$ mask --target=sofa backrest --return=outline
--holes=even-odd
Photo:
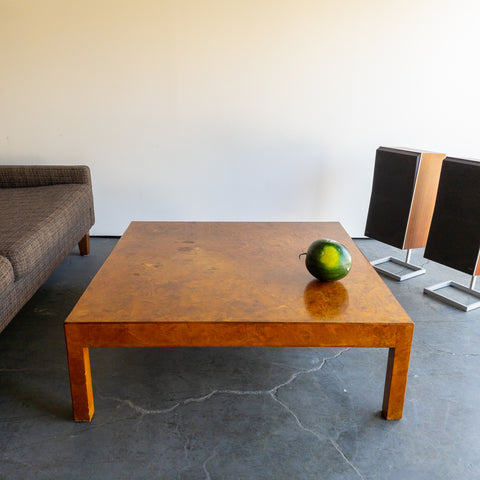
[[[62,166],[42,165],[22,166],[8,165],[6,166],[0,166],[0,188],[17,188],[26,187],[45,186],[59,184],[91,184],[90,168],[86,166]]]

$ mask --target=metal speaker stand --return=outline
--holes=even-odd
[[[465,312],[473,310],[480,307],[480,292],[474,289],[476,278],[473,274],[469,287],[457,283],[453,281],[447,281],[424,289],[424,293],[429,295],[441,301]],[[463,303],[437,291],[447,287],[454,288],[479,299],[470,303]]]
[[[383,274],[388,277],[398,281],[403,281],[426,273],[426,270],[423,268],[410,263],[411,249],[408,249],[405,261],[400,260],[391,256],[372,261],[371,264],[378,272]],[[402,275],[394,273],[388,270],[381,267],[381,265],[388,262],[397,264],[411,271]]]

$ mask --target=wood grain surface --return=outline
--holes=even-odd
[[[346,323],[410,323],[411,321],[374,270],[339,223],[245,223],[133,222],[82,297],[66,323],[91,322],[317,322],[324,321]],[[322,283],[314,279],[305,268],[304,258],[298,255],[306,251],[311,242],[320,238],[331,238],[345,244],[352,254],[353,262],[351,272],[338,282]]]

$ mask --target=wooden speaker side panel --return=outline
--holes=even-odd
[[[446,156],[445,154],[431,153],[424,152],[421,157],[408,223],[404,246],[405,249],[423,248],[426,244],[434,209],[439,179],[443,160]]]

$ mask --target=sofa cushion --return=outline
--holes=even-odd
[[[0,223],[2,227],[0,231],[0,254],[8,259],[12,265],[16,281],[27,273],[41,260],[42,256],[56,248],[68,234],[70,229],[85,223],[85,210],[90,210],[93,219],[93,207],[91,187],[85,184],[64,184],[26,188],[0,188]],[[90,224],[82,231],[88,231]]]
[[[13,268],[10,262],[6,257],[0,256],[0,297],[4,291],[14,282],[14,275]]]

